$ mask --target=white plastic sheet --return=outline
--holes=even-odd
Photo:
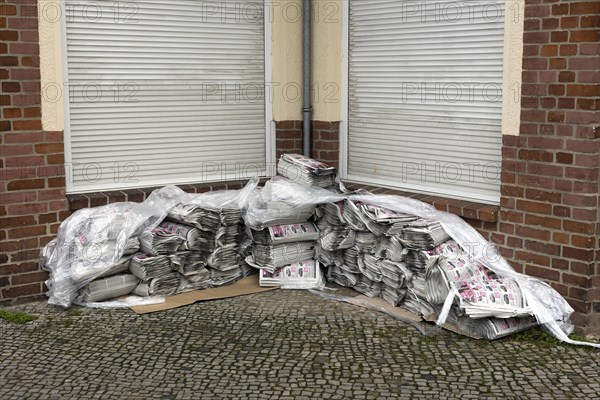
[[[69,307],[80,289],[108,271],[123,256],[128,239],[139,236],[143,231],[157,226],[173,207],[179,204],[194,204],[221,210],[234,209],[243,210],[260,195],[260,203],[279,202],[304,208],[312,205],[332,203],[348,200],[379,206],[400,213],[408,214],[439,222],[447,233],[472,259],[480,262],[501,277],[510,277],[517,281],[538,323],[559,339],[572,344],[587,345],[600,348],[598,344],[573,341],[566,336],[573,330],[568,318],[574,312],[564,298],[548,285],[539,280],[516,272],[493,248],[477,231],[457,216],[440,211],[420,201],[393,195],[375,195],[364,192],[342,194],[319,188],[303,186],[281,178],[275,178],[268,185],[268,192],[259,195],[256,190],[258,181],[253,179],[243,190],[215,192],[199,195],[189,195],[173,185],[154,191],[144,203],[121,203],[90,209],[78,210],[61,225],[56,239],[47,245],[42,252],[42,266],[52,274],[46,283],[49,288],[49,303]],[[437,323],[441,325],[445,322],[458,289],[452,286]],[[257,223],[268,222],[271,217],[268,213],[256,219]]]
[[[146,229],[155,227],[166,215],[169,209],[182,200],[187,194],[173,185],[154,191],[143,203],[117,203],[99,207],[79,210],[74,213],[62,223],[54,240],[42,250],[42,267],[50,272],[50,279],[45,282],[48,287],[49,303],[65,307],[69,307],[77,295],[78,290],[105,273],[121,258],[125,251],[126,243],[129,238],[138,236]],[[76,276],[84,277],[76,280]]]
[[[50,304],[70,307],[77,296],[79,290],[97,278],[104,275],[122,257],[125,252],[128,239],[141,236],[143,232],[156,227],[168,214],[169,210],[179,204],[195,204],[213,208],[217,210],[229,208],[243,210],[247,205],[250,195],[257,189],[258,179],[253,179],[241,190],[220,191],[201,194],[189,194],[174,185],[155,190],[143,203],[122,202],[94,208],[82,209],[75,212],[61,224],[55,239],[42,249],[40,261],[42,268],[50,272],[50,278],[46,282]]]
[[[497,251],[493,251],[494,247],[481,236],[477,231],[458,216],[437,210],[433,207],[420,201],[395,195],[374,195],[367,192],[338,194],[325,189],[303,186],[282,178],[274,178],[271,182],[271,188],[272,200],[300,204],[315,204],[334,203],[348,199],[353,201],[376,205],[401,213],[415,215],[422,218],[439,221],[444,229],[453,240],[461,246],[468,256],[483,263],[491,270],[502,277],[510,277],[517,281],[538,323],[559,339],[568,343],[590,346],[600,348],[599,344],[574,341],[567,337],[574,330],[569,321],[570,316],[574,310],[560,294],[547,284],[535,278],[516,272]],[[444,325],[458,288],[453,286],[437,321],[438,325]]]

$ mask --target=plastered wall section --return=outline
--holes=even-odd
[[[340,121],[343,102],[342,67],[347,60],[343,59],[342,44],[346,3],[342,0],[313,0],[312,13],[312,81],[313,121]],[[280,0],[266,5],[272,31],[272,52],[271,56],[273,103],[273,119],[277,121],[302,119],[302,0]],[[40,15],[39,19],[42,93],[42,120],[44,131],[64,131],[64,105],[62,95],[64,94],[61,25],[64,13],[58,0],[38,0]],[[522,67],[524,0],[506,0],[506,13],[505,52],[503,115],[502,128],[503,134],[518,135],[520,118],[520,91]]]
[[[311,70],[313,115],[314,121],[339,121],[341,116],[342,92],[342,34],[344,13],[343,0],[312,0],[312,23],[312,66]],[[273,38],[272,51],[273,80],[276,85],[273,112],[275,121],[292,120],[300,120],[302,116],[302,101],[301,90],[303,82],[302,67],[302,26],[302,0],[283,0],[275,3],[272,25]]]
[[[42,126],[44,131],[64,131],[64,93],[63,64],[62,59],[63,55],[61,35],[61,21],[65,14],[63,4],[56,0],[38,0],[39,41],[40,49],[40,65],[42,101]]]
[[[505,135],[518,135],[520,127],[522,66],[523,52],[524,16],[525,0],[506,0],[505,13],[504,59],[503,82],[503,102],[502,133]]]

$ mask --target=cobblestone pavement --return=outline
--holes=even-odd
[[[376,312],[323,299],[304,291],[276,291],[230,299],[207,302],[169,311],[140,316],[129,310],[95,310],[76,308],[67,311],[38,303],[17,307],[39,316],[38,320],[22,326],[0,320],[0,399],[204,399],[295,399],[484,398],[575,398],[600,399],[600,351],[589,348],[507,339],[491,342],[471,340],[445,331],[424,337],[413,327]]]

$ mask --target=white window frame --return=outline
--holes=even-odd
[[[394,186],[384,179],[357,177],[348,174],[349,108],[349,34],[350,0],[344,0],[342,4],[342,72],[341,87],[342,97],[341,112],[339,161],[340,159],[339,175],[341,179],[360,184],[372,184],[383,187],[442,197],[449,197],[474,202],[475,200],[463,198],[460,191],[441,193],[437,192],[435,188],[429,188],[425,185],[417,185],[405,184],[401,186]],[[507,13],[509,9],[514,17],[514,26],[510,24],[510,18],[505,18],[505,33],[504,66],[507,69],[507,61],[515,50],[520,54],[522,53],[522,28],[518,30],[518,26],[523,20],[523,0],[505,0]],[[513,102],[508,102],[509,94],[508,88],[513,92],[520,89],[515,89],[515,84],[520,88],[520,81],[521,69],[515,71],[504,72],[503,79],[503,86],[505,93],[502,110],[502,130],[501,135],[505,134],[505,129],[518,129],[520,109],[520,97]],[[479,201],[491,204],[499,204],[500,198],[489,199]],[[518,37],[520,42],[516,46],[509,41]],[[508,76],[514,81],[515,73],[517,77],[513,84],[508,82]],[[518,134],[518,132],[509,132],[509,134]],[[519,64],[522,58],[518,57]]]

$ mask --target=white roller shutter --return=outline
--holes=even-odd
[[[72,164],[67,190],[74,192],[242,178],[252,174],[266,175],[267,132],[265,95],[265,34],[262,2],[230,0],[216,2],[193,0],[140,0],[116,2],[112,0],[67,0],[65,4],[66,79],[68,83],[66,142],[68,163]]]
[[[476,1],[448,1],[350,0],[349,21],[349,81],[347,179],[496,204],[500,197],[501,129],[504,19],[504,0]]]

